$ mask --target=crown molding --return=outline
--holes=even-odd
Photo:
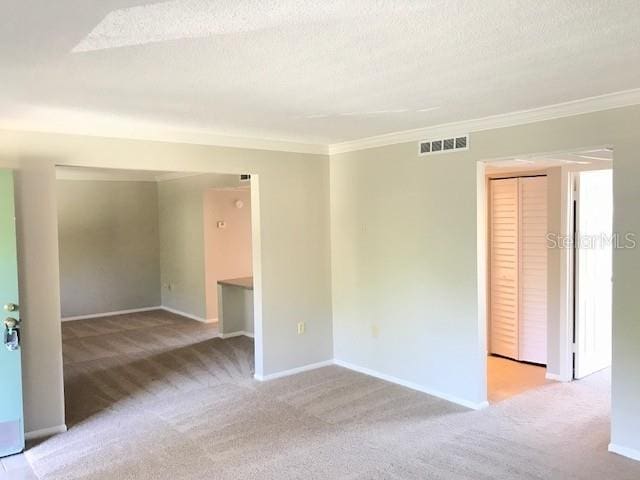
[[[151,141],[260,150],[294,153],[328,155],[328,145],[324,144],[309,143],[278,139],[247,137],[219,134],[207,130],[183,128],[170,125],[138,120],[129,117],[107,114],[46,107],[31,107],[13,117],[0,118],[0,130],[77,135],[96,137]]]
[[[203,173],[185,172],[165,172],[167,173],[162,173],[155,176],[155,182],[162,182],[179,179],[191,177],[205,174]]]
[[[322,155],[333,155],[372,148],[445,136],[456,136],[486,130],[509,127],[640,104],[640,88],[638,88],[531,109],[421,128],[395,132],[327,145],[274,139],[267,139],[221,135],[203,130],[180,129],[167,125],[136,121],[129,118],[56,109],[32,108],[25,117],[0,119],[0,128],[5,130],[78,135],[212,146]]]
[[[152,172],[133,170],[129,171],[114,169],[105,169],[78,167],[56,166],[56,180],[62,180],[85,181],[110,181],[133,182],[148,182],[155,183],[157,174]]]
[[[88,181],[109,181],[132,182],[142,182],[157,183],[201,175],[205,175],[208,173],[186,172],[164,172],[137,170],[113,169],[108,169],[85,167],[61,166],[56,166],[56,180],[63,180]],[[234,176],[232,173],[228,175]]]
[[[541,107],[469,120],[443,124],[422,128],[396,132],[333,144],[329,145],[329,154],[333,155],[372,148],[402,143],[418,141],[445,136],[453,136],[486,130],[508,127],[549,120],[583,114],[640,104],[640,88],[638,88]]]

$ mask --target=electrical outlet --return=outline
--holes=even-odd
[[[297,331],[298,335],[301,335],[305,333],[305,323],[303,322],[299,322],[297,325]]]

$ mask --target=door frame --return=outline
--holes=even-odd
[[[491,194],[491,181],[498,180],[529,178],[537,178],[541,177],[547,180],[548,174],[544,169],[538,170],[534,170],[524,171],[520,173],[503,173],[485,174],[486,180],[487,196],[486,194],[487,222],[486,224],[487,232],[486,238],[487,244],[487,308],[486,312],[487,318],[487,344],[488,354],[491,354],[491,285],[492,281],[491,274],[491,243],[492,239],[491,224],[491,209],[492,205]],[[520,293],[520,289],[519,285],[521,269],[521,264],[519,258],[517,267],[518,275],[518,298]],[[517,191],[518,201],[520,205],[522,191],[519,184]],[[521,221],[520,209],[519,205],[518,209],[519,210],[517,222],[519,226]],[[518,245],[518,255],[520,258],[522,246]],[[519,314],[520,308],[518,303],[517,311]]]
[[[206,171],[187,170],[180,172],[173,170],[160,168],[152,171],[159,172],[186,174],[186,176],[195,175],[217,174],[224,175],[250,175],[249,187],[250,191],[252,259],[254,312],[254,378],[259,379],[264,378],[263,313],[263,298],[261,229],[260,175],[251,171],[219,168]],[[118,170],[141,171],[146,170],[141,168],[118,166],[114,163],[98,166],[92,166],[70,163],[56,163],[54,167],[78,167],[93,170]],[[57,263],[60,263],[60,252],[58,246],[56,252]],[[66,397],[63,401],[66,405]],[[58,220],[56,215],[56,224]]]
[[[488,226],[489,214],[489,180],[487,175],[485,162],[514,159],[514,154],[507,157],[487,158],[476,162],[477,196],[477,273],[479,350],[481,354],[480,371],[482,381],[480,387],[480,399],[487,400],[487,374],[489,330],[489,310],[490,306],[489,295],[489,247],[489,230]],[[572,248],[559,248],[560,277],[560,286],[558,310],[554,313],[558,318],[558,330],[547,329],[547,342],[554,335],[558,335],[558,360],[555,373],[547,371],[546,379],[564,382],[573,382],[573,304],[574,300],[573,289],[574,285],[573,276],[574,261]],[[561,192],[560,201],[562,208],[560,215],[560,230],[558,234],[566,238],[572,238],[574,216],[573,212],[574,186],[573,178],[578,171],[599,169],[601,168],[573,166],[561,166],[560,171]],[[524,159],[572,153],[607,148],[614,148],[612,144],[599,144],[530,154],[516,155],[517,158]],[[609,168],[613,169],[613,162]]]
[[[569,290],[571,314],[570,321],[571,345],[568,362],[571,368],[571,377],[569,381],[576,380],[576,368],[577,340],[576,336],[578,316],[578,280],[580,272],[577,260],[578,254],[574,239],[573,247],[568,250],[570,274],[569,283]],[[606,170],[612,169],[613,164],[611,168],[585,168],[579,169],[569,172],[569,177],[570,185],[568,195],[568,199],[570,207],[570,224],[569,226],[574,237],[576,232],[578,215],[580,207],[580,197],[579,193],[580,177],[580,173],[585,171]],[[611,288],[613,291],[613,283],[611,283]],[[613,185],[612,187],[612,197],[613,195]]]

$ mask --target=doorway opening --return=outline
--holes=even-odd
[[[479,249],[479,262],[486,267],[486,295],[479,300],[485,307],[487,398],[492,404],[556,381],[570,381],[607,368],[611,363],[611,274],[612,222],[613,195],[611,178],[613,151],[609,147],[576,151],[487,161],[479,167],[479,196],[484,212],[479,230],[484,238]]]
[[[61,299],[61,320],[64,368],[66,419],[70,428],[99,413],[114,412],[124,405],[139,408],[171,395],[186,394],[215,386],[224,378],[229,382],[243,382],[253,377],[260,365],[262,348],[261,316],[260,291],[260,282],[252,279],[260,274],[258,186],[256,176],[232,174],[121,170],[60,166],[56,168]],[[229,325],[232,320],[243,326],[222,336],[222,325]],[[238,295],[245,301],[237,306]]]

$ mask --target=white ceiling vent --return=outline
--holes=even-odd
[[[464,150],[468,150],[469,146],[469,135],[463,135],[461,136],[457,136],[445,137],[440,139],[430,140],[424,140],[419,143],[419,155],[427,155],[443,153]]]

